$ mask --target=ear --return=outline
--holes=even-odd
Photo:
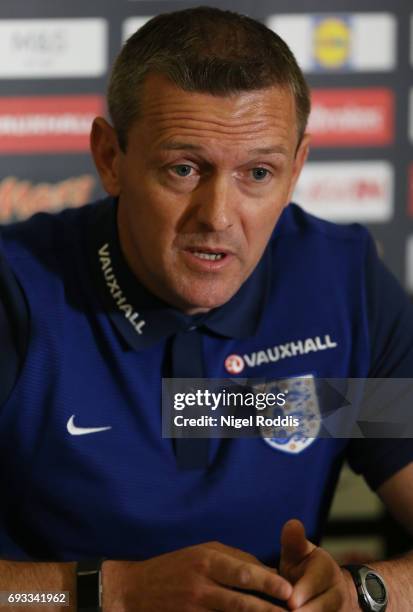
[[[120,158],[122,154],[114,128],[102,117],[98,117],[93,121],[90,139],[90,145],[95,165],[103,186],[105,190],[109,195],[116,196],[120,194],[119,167]]]
[[[302,169],[307,159],[309,152],[309,148],[311,136],[307,133],[305,133],[302,138],[299,146],[297,150],[293,164],[293,171],[289,190],[288,195],[287,204],[290,202],[296,185]]]

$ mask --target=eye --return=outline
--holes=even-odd
[[[172,171],[180,177],[184,178],[190,176],[191,172],[193,169],[190,165],[184,164],[178,164],[180,165],[173,166]]]
[[[261,167],[257,167],[252,169],[252,175],[255,181],[262,181],[267,178],[269,172],[270,171],[265,168]]]

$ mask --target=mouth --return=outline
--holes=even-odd
[[[187,257],[187,260],[198,269],[204,270],[221,270],[235,255],[228,250],[219,247],[214,248],[199,246],[195,246],[184,249],[184,253]]]
[[[202,259],[210,261],[215,261],[223,259],[226,255],[225,253],[219,252],[215,252],[195,251],[190,251],[194,256],[200,258],[198,259]]]

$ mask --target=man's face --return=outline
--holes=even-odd
[[[305,137],[297,152],[297,129],[294,99],[289,91],[275,87],[223,97],[183,91],[163,76],[151,75],[146,79],[140,117],[129,130],[126,154],[114,144],[109,179],[100,172],[108,192],[119,197],[118,227],[123,252],[136,277],[154,294],[176,307],[190,314],[206,311],[226,303],[237,291],[259,262],[274,227],[283,209],[288,202],[306,156],[308,145]],[[112,129],[102,122],[103,131]],[[102,143],[102,137],[97,136],[94,141]]]

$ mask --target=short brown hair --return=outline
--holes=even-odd
[[[308,86],[290,49],[280,37],[261,23],[241,14],[210,7],[198,7],[175,12],[161,14],[151,19],[128,39],[116,60],[111,74],[108,91],[108,107],[121,147],[125,152],[127,145],[127,135],[132,123],[139,117],[139,96],[145,77],[149,73],[163,74],[185,91],[203,92],[221,96],[274,86],[289,87],[295,98],[299,141],[304,133],[310,110],[310,98]]]

